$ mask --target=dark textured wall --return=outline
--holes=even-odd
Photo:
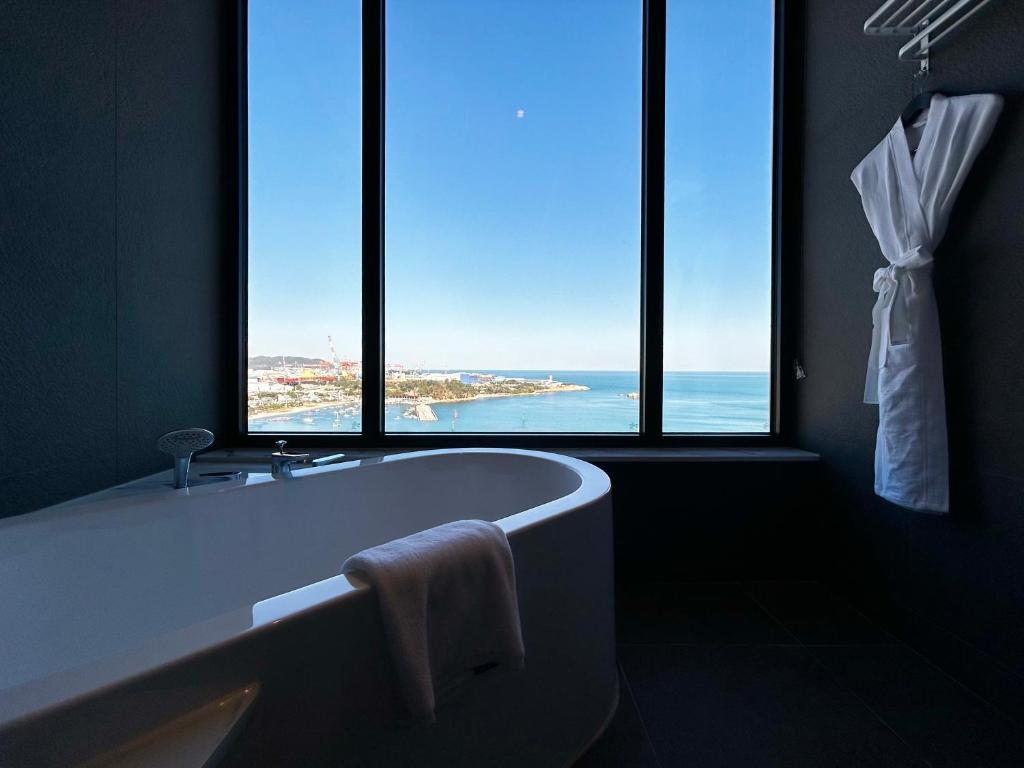
[[[168,429],[196,425],[227,430],[224,379],[232,375],[234,307],[229,255],[233,253],[232,159],[235,30],[232,4],[193,0],[8,0],[0,14],[0,321],[0,516],[22,512],[159,469],[168,463],[153,447],[157,436]]]
[[[935,280],[941,316],[951,444],[952,512],[947,518],[905,511],[872,495],[872,458],[878,409],[860,403],[871,328],[872,272],[884,263],[848,175],[855,165],[885,135],[910,98],[913,65],[896,61],[897,43],[863,35],[860,28],[879,0],[805,0],[800,40],[806,52],[803,64],[802,249],[800,288],[802,331],[798,346],[808,375],[796,392],[799,444],[822,455],[830,533],[827,545],[833,578],[866,608],[950,672],[1024,721],[1024,389],[1024,195],[1024,3],[993,2],[933,56],[928,88],[952,94],[991,91],[1006,95],[1006,106],[993,137],[973,169],[952,216],[948,234],[936,254]]]
[[[621,586],[652,581],[719,581],[817,578],[820,572],[821,511],[817,491],[819,468],[818,462],[740,461],[698,462],[596,462],[612,479],[615,537],[616,582]]]

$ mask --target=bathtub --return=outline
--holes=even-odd
[[[615,661],[610,483],[597,467],[567,457],[531,451],[474,449],[419,452],[296,471],[292,480],[273,480],[261,472],[175,492],[162,474],[0,523],[0,766],[66,766],[123,750],[161,748],[173,765],[201,764],[213,753],[221,765],[374,765],[559,766],[570,764],[602,730],[617,705],[618,680]],[[426,727],[396,727],[397,706],[373,591],[338,572],[345,557],[361,549],[443,523],[468,517],[495,521],[506,531],[513,551],[526,654],[524,671],[482,673]]]

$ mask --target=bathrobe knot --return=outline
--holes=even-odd
[[[908,271],[925,268],[932,264],[933,258],[929,249],[922,245],[918,245],[902,253],[886,267],[878,269],[874,274],[873,290],[879,294],[874,311],[875,331],[871,351],[872,363],[876,369],[886,367],[888,359],[888,350],[891,345],[907,343],[910,330],[905,311],[900,311],[906,302],[896,302],[901,290],[907,290]]]

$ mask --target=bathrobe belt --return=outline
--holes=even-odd
[[[870,368],[879,369],[886,366],[888,359],[888,347],[894,343],[904,343],[909,340],[906,336],[909,330],[905,301],[896,302],[901,290],[906,290],[907,271],[928,267],[933,262],[932,253],[920,244],[904,252],[888,266],[877,270],[874,274],[873,288],[879,295],[873,312],[875,320],[870,357]],[[894,338],[894,328],[899,329],[898,338]]]

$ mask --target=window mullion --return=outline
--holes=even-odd
[[[645,0],[644,15],[643,73],[642,228],[641,261],[641,361],[640,427],[642,438],[657,441],[662,435],[664,353],[663,348],[664,314],[664,215],[666,0]]]
[[[384,0],[363,0],[363,59],[362,224],[362,434],[365,441],[371,444],[379,442],[382,435],[383,411],[383,256],[384,112]]]

